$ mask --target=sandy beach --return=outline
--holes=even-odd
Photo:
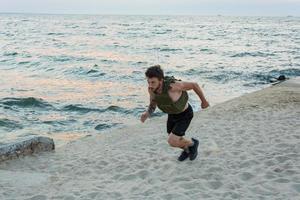
[[[63,146],[59,146],[55,151],[37,154],[7,161],[0,163],[0,200],[27,199],[37,200],[52,199],[160,199],[223,199],[246,199],[295,200],[300,199],[300,79],[299,77],[265,89],[236,98],[196,113],[187,133],[187,137],[196,137],[200,141],[198,158],[194,161],[180,162],[176,160],[181,150],[168,147],[165,121],[167,117],[153,118],[143,124],[137,121],[136,125],[125,128],[87,137],[72,141]]]

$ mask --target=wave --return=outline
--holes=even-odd
[[[106,36],[106,34],[100,33],[97,33],[93,35],[97,36]]]
[[[44,101],[45,100],[32,97],[22,98],[13,98],[7,97],[9,98],[4,98],[0,100],[0,104],[1,104],[12,107],[13,106],[21,107],[23,108],[30,107],[41,108],[45,108],[49,109],[50,108],[54,108],[52,105]]]
[[[0,63],[4,63],[10,61],[10,59],[2,59],[4,60],[0,60]]]
[[[113,105],[103,109],[95,108],[84,107],[83,105],[79,104],[73,104],[65,106],[61,109],[64,111],[73,111],[81,113],[96,112],[101,112],[99,113],[108,112],[114,112],[125,113],[129,113],[129,110],[126,109],[118,106]]]
[[[81,56],[80,57],[74,56],[60,55],[58,56],[41,56],[44,57],[46,59],[47,59],[53,62],[62,62],[77,61],[90,61],[95,59],[93,58]]]
[[[4,55],[2,56],[15,56],[19,54],[16,52],[6,52],[2,54]]]
[[[101,59],[100,61],[106,64],[110,64],[117,63],[120,61],[109,59]]]
[[[243,84],[243,86],[252,87],[259,85],[268,84],[272,82],[272,80],[276,79],[277,78],[270,74],[264,74],[257,72],[258,73],[253,73],[246,75],[241,76],[240,78],[243,80],[247,81],[248,83]]]
[[[0,127],[1,127],[5,128],[8,132],[8,130],[21,129],[24,127],[16,121],[12,120],[11,120],[4,118],[5,119],[0,119]]]
[[[60,110],[64,111],[73,112],[77,112],[83,114],[85,114],[91,112],[105,113],[106,112],[113,112],[123,114],[130,114],[137,115],[144,111],[146,109],[139,107],[133,109],[129,109],[114,105],[109,106],[105,108],[94,108],[84,107],[83,105],[79,104],[71,104],[65,106]]]
[[[104,72],[102,72],[97,69],[93,68],[87,69],[83,67],[78,67],[80,68],[74,68],[65,70],[65,73],[68,74],[74,75],[77,76],[82,76],[87,77],[85,76],[94,77],[102,77],[106,75],[106,73]]]
[[[289,69],[277,70],[273,70],[269,72],[271,75],[277,77],[281,75],[289,76],[291,77],[300,76],[300,69],[295,68],[291,68]]]
[[[157,47],[159,48],[152,48],[148,50],[155,50],[163,52],[171,52],[182,51],[182,49],[180,48],[171,48],[165,47],[167,48],[163,48]]]
[[[57,33],[51,32],[46,35],[58,35],[56,36],[61,35],[66,35],[63,33]]]
[[[117,106],[114,105],[110,106],[103,110],[106,112],[116,112],[126,114],[130,114],[134,113],[134,110],[124,108]]]
[[[183,73],[186,75],[198,75],[211,73],[214,72],[210,70],[196,69],[187,69],[189,70],[185,70]]]
[[[261,84],[268,84],[272,82],[276,81],[279,76],[283,75],[288,78],[299,76],[300,76],[300,69],[291,68],[291,69],[276,70],[272,70],[266,73],[260,73],[258,72],[252,73],[246,76],[244,76],[244,79],[247,78],[254,81],[247,84],[245,84],[243,85],[249,86],[253,86]]]
[[[265,53],[261,52],[257,51],[259,52],[244,52],[235,54],[230,57],[249,57],[247,56],[254,57],[264,57],[275,56],[275,54],[273,53]]]
[[[94,77],[97,77],[104,76],[107,74],[104,72],[100,72],[99,70],[95,69],[91,69],[89,70],[85,73]],[[97,69],[98,65],[96,64],[92,67],[96,67]]]
[[[101,124],[103,123],[99,124],[93,129],[98,130],[100,130],[109,129],[118,125],[120,125],[120,123],[105,124]]]
[[[211,49],[205,48],[201,48],[200,50],[201,52],[205,52],[212,51]]]
[[[48,120],[42,122],[42,123],[55,126],[58,125],[58,126],[63,125],[67,125],[73,123],[77,122],[75,121],[77,120],[71,119],[69,120],[52,120],[54,121]]]
[[[47,58],[52,61],[57,62],[64,62],[71,61],[73,58],[69,56],[44,56]]]
[[[113,23],[113,25],[117,25],[127,27],[131,25],[127,23],[126,23]]]
[[[100,72],[97,70],[92,69],[88,71],[87,74]]]
[[[182,51],[182,49],[178,48],[161,48],[160,51],[165,52],[169,52]]]
[[[103,112],[103,110],[102,109],[92,108],[85,107],[80,104],[73,104],[65,106],[62,109],[62,111],[66,111],[77,112],[84,114],[90,112]]]
[[[133,62],[133,64],[142,65],[146,65],[150,64],[146,61],[136,61],[138,62]]]
[[[246,86],[253,86],[261,84],[268,84],[272,82],[277,79],[280,75],[283,75],[287,77],[287,78],[292,77],[300,76],[300,69],[292,68],[288,69],[276,70],[272,70],[267,72],[260,72],[256,71],[251,73],[249,72],[226,71],[219,71],[211,75],[205,77],[207,78],[216,81],[220,83],[226,83],[233,80],[240,80],[245,81],[250,83],[244,84]],[[191,74],[198,74],[203,73],[192,69],[184,73]]]
[[[171,29],[167,29],[165,30],[158,30],[151,33],[154,34],[159,34],[157,35],[167,34],[173,31]]]
[[[206,78],[217,81],[218,82],[225,83],[231,80],[237,79],[238,78],[242,76],[243,74],[242,72],[230,71],[220,71],[216,74],[214,74],[206,77]]]
[[[30,63],[30,61],[22,61],[18,62],[18,65],[25,65]]]

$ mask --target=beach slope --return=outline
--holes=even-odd
[[[58,148],[53,152],[46,152],[0,163],[0,199],[138,199],[259,199],[292,199],[299,199],[300,195],[300,77],[282,83],[223,103],[196,113],[186,136],[198,138],[200,142],[199,149],[199,155],[197,160],[181,162],[176,160],[181,150],[168,147],[165,121],[167,116],[151,119],[143,124],[137,122],[137,125],[80,139]]]

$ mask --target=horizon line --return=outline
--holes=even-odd
[[[62,13],[52,12],[54,13],[48,12],[1,12],[0,10],[0,14],[22,14],[35,15],[33,14],[40,15],[85,15],[90,16],[88,15],[109,16],[217,16],[236,17],[300,17],[300,15],[294,15],[290,14],[282,15],[239,15],[231,14],[233,15],[223,14],[187,14],[183,13],[173,14],[174,13],[166,14],[134,14],[125,13],[127,14],[115,13]]]

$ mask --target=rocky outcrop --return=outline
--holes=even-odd
[[[11,143],[0,145],[0,162],[6,160],[14,158],[16,158],[22,155],[26,155],[34,153],[46,151],[50,151],[55,149],[55,147],[53,139],[45,137],[37,136],[33,137],[28,137]]]

